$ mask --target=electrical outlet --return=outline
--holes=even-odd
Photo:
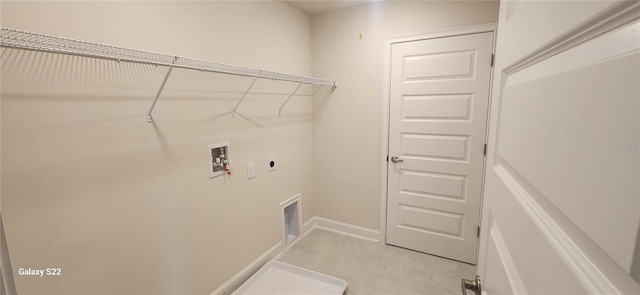
[[[255,177],[255,163],[252,162],[247,165],[247,179],[251,179]]]
[[[277,166],[276,164],[276,160],[275,156],[271,157],[268,157],[267,160],[267,171],[269,172],[275,170],[276,170]]]

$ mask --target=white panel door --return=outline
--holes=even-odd
[[[640,256],[638,240],[640,213],[640,11],[638,1],[619,2],[591,1],[506,1],[501,3],[499,19],[489,137],[478,268],[486,294],[640,294]]]
[[[388,192],[387,223],[387,243],[474,264],[476,263],[477,227],[479,222],[490,78],[491,61],[493,45],[493,32],[478,33],[391,44],[389,137]]]

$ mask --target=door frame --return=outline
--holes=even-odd
[[[400,43],[457,36],[491,32],[493,35],[493,40],[492,53],[495,54],[495,50],[497,31],[497,23],[490,23],[481,25],[417,34],[395,37],[386,38],[384,46],[384,69],[383,84],[382,107],[382,132],[380,165],[381,169],[380,208],[380,241],[387,244],[387,234],[388,180],[388,158],[389,145],[390,101],[391,61],[392,45]],[[493,79],[493,69],[490,74],[489,97],[488,111],[491,109],[491,103]],[[483,170],[481,195],[479,212],[482,212],[482,204],[484,189],[484,168]],[[479,242],[476,248],[476,264],[478,255]],[[488,131],[488,125],[485,135],[485,142],[487,141]],[[488,112],[487,120],[488,124],[490,116]],[[486,156],[484,159],[484,165],[486,165]],[[479,225],[482,217],[480,213],[480,215]]]

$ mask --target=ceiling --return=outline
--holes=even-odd
[[[326,12],[338,10],[367,4],[377,0],[290,0],[286,1],[309,15],[314,15],[321,14]]]
[[[460,0],[284,0],[287,2],[296,7],[307,14],[312,16],[324,13],[367,4],[375,2],[404,1],[417,1],[415,2],[424,1],[462,1]],[[466,1],[500,1],[498,0],[463,0]]]

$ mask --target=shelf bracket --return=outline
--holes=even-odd
[[[152,124],[153,120],[152,113],[159,98],[171,73],[179,57],[175,56],[173,62],[173,63],[169,68],[160,87],[152,104],[148,112],[147,117],[147,122]]]
[[[255,76],[253,80],[236,105],[232,111],[232,117],[235,118],[236,116],[236,112],[239,106],[243,101],[250,90],[253,86],[256,81],[260,76],[262,72],[262,70],[260,70],[258,74]]]
[[[333,92],[334,92],[337,87],[338,86],[333,85],[335,86],[331,86],[330,92],[329,90],[328,93],[324,96],[322,100],[324,100],[331,96]]]
[[[281,114],[282,110],[284,107],[294,95],[297,91],[304,83],[305,82],[302,82],[298,84],[298,85],[290,95],[287,99],[282,105],[279,110],[279,117]]]

